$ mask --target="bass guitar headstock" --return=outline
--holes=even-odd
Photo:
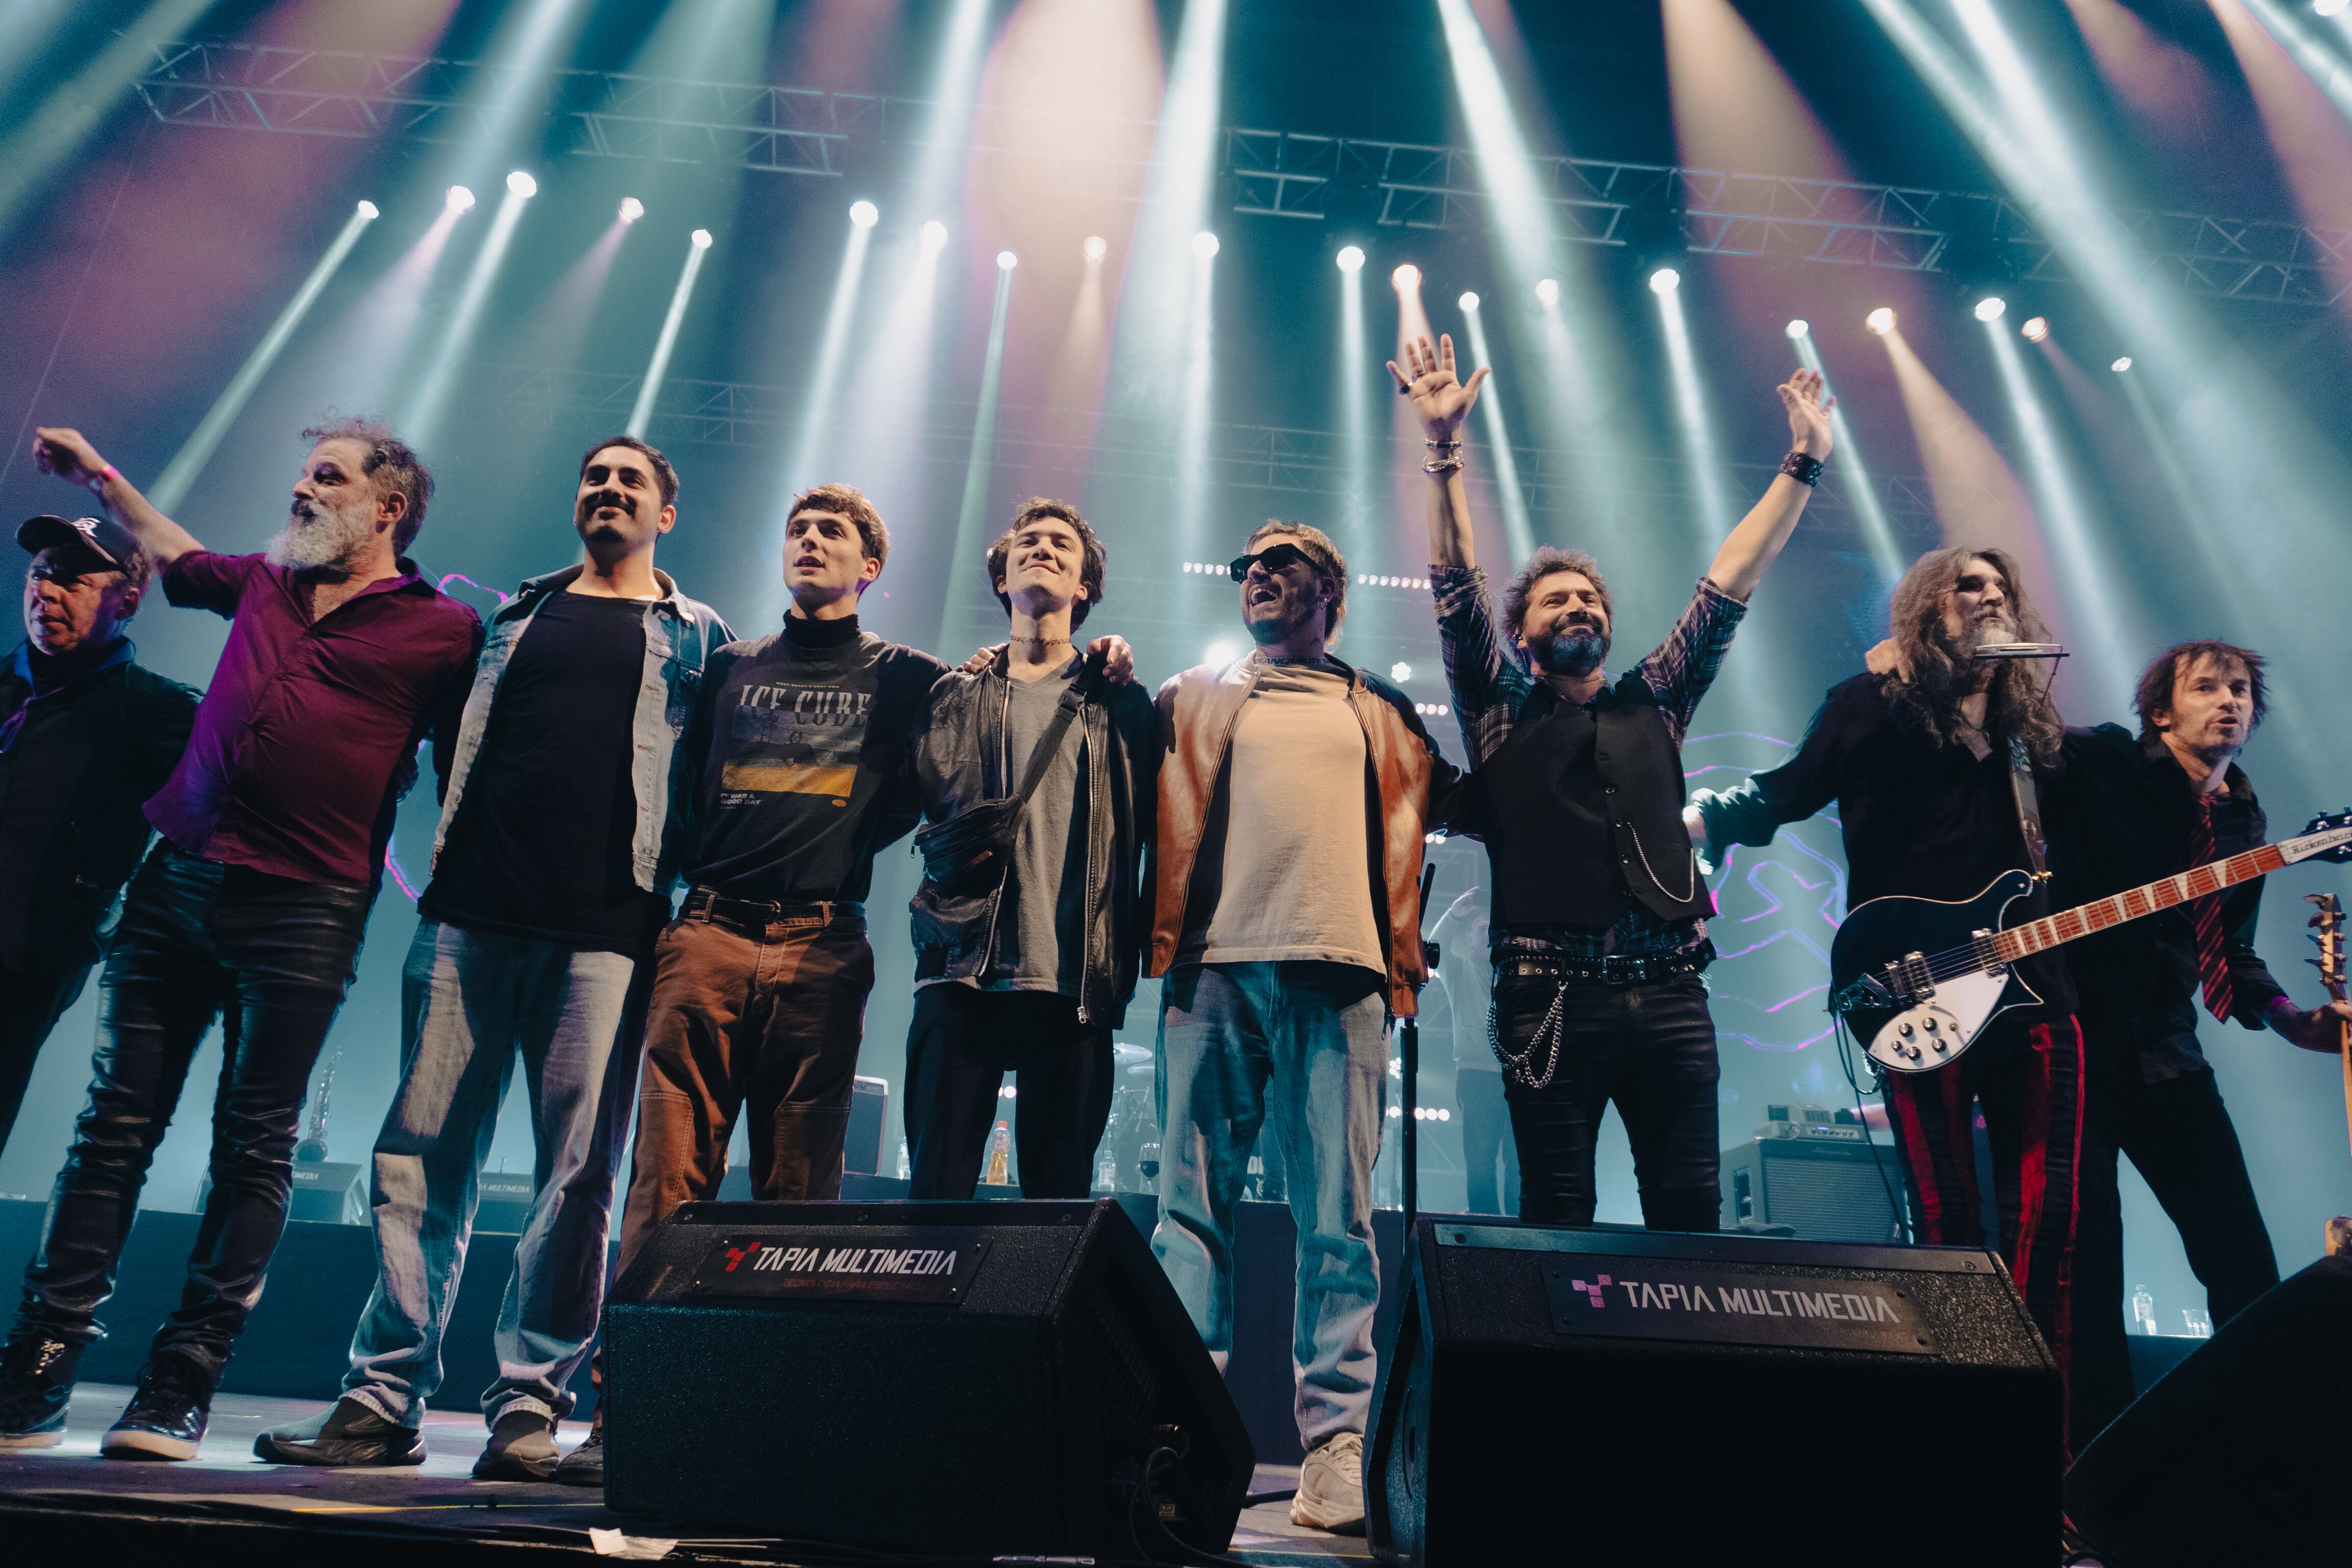
[[[2305,831],[2305,836],[2352,827],[2352,807],[2331,814],[2324,813],[2315,817]],[[2318,852],[2313,858],[2340,863],[2352,863],[2352,842]]]
[[[2308,961],[2319,969],[2321,981],[2331,996],[2337,1001],[2347,1000],[2346,933],[2345,915],[2339,897],[2335,893],[2308,894],[2305,900],[2316,908],[2308,923],[2314,930],[2313,939],[2319,948],[2319,956]]]

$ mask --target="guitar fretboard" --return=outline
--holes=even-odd
[[[1992,944],[1998,962],[2005,963],[2159,911],[2281,868],[2289,862],[2279,846],[2267,845],[1996,933]]]

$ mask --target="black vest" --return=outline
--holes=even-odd
[[[1562,701],[1540,681],[1524,702],[1506,744],[1481,771],[1484,828],[1493,869],[1493,924],[1497,928],[1519,925],[1612,926],[1637,900],[1667,922],[1710,915],[1715,911],[1680,815],[1685,794],[1678,748],[1647,685],[1631,674],[1601,692],[1591,710]]]

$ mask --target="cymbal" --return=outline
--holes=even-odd
[[[1124,1065],[1141,1063],[1149,1064],[1152,1059],[1153,1053],[1150,1048],[1125,1043],[1114,1043],[1115,1062]]]

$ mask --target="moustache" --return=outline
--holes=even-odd
[[[601,510],[610,508],[634,518],[635,510],[633,499],[616,490],[604,489],[583,499],[580,508],[580,514],[583,519]]]

